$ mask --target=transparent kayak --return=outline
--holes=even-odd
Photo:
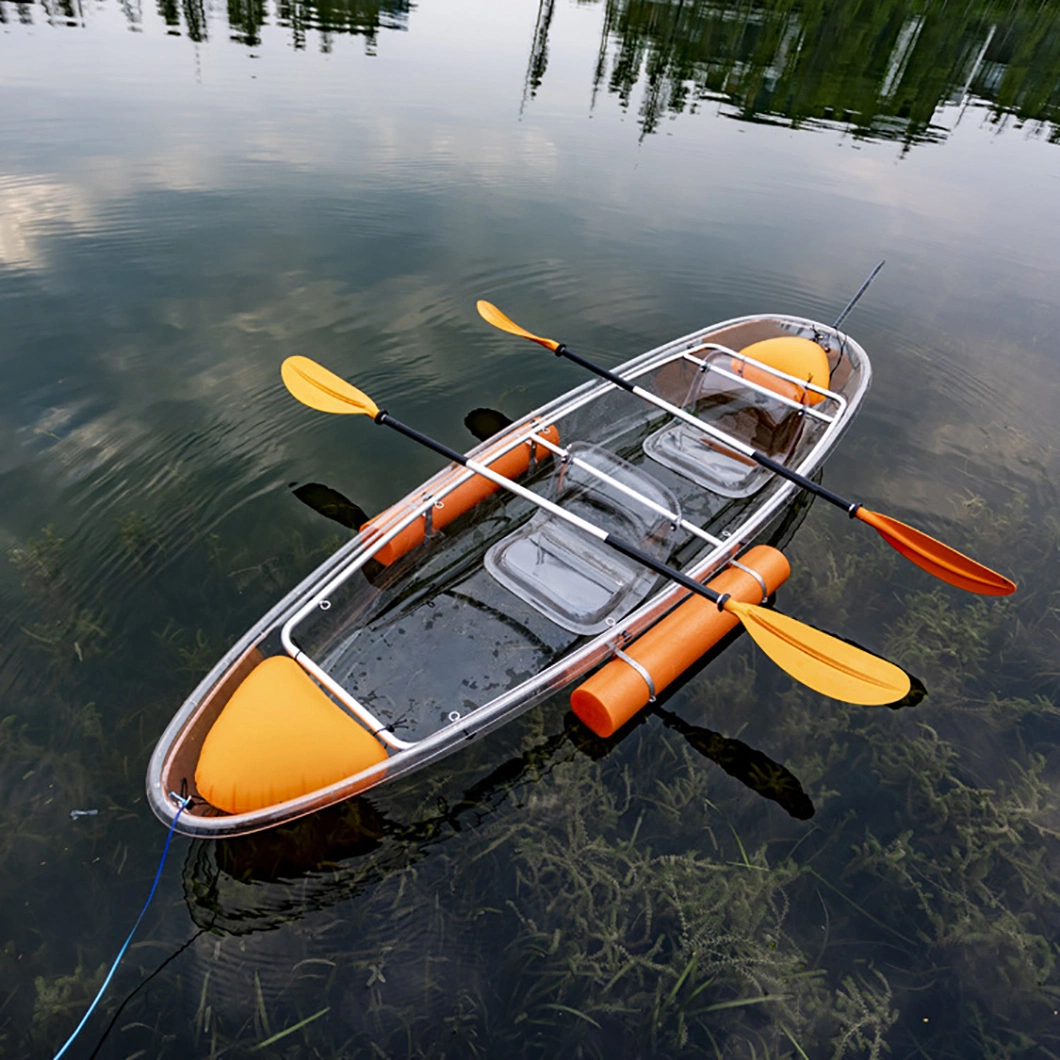
[[[689,593],[516,495],[496,489],[466,468],[451,464],[375,519],[286,596],[232,647],[197,687],[167,726],[148,764],[147,791],[153,811],[168,825],[185,802],[176,830],[191,835],[221,837],[245,834],[292,820],[423,768],[484,735],[604,665],[686,599]],[[591,381],[537,409],[470,451],[469,455],[696,579],[707,580],[739,560],[752,545],[780,540],[801,490],[690,424],[610,383]],[[818,471],[861,405],[872,378],[868,358],[858,343],[828,325],[789,316],[757,315],[730,320],[668,342],[613,371],[805,477]],[[362,766],[322,786],[249,809],[223,809],[200,789],[204,745],[226,707],[272,671],[293,672],[351,733],[373,745]],[[809,400],[784,373],[741,357],[739,351],[759,341],[792,336],[816,341],[827,354],[831,380]]]

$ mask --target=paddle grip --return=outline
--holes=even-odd
[[[612,534],[607,534],[603,540],[617,551],[642,564],[656,573],[673,581],[715,603],[719,603],[723,600],[720,594],[678,570],[656,560],[649,555]]]
[[[753,459],[762,466],[767,468],[776,474],[819,496],[833,504],[845,510],[852,517],[860,505],[851,502],[775,460],[756,451],[752,455]]]

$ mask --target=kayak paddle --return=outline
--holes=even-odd
[[[869,510],[859,503],[851,502],[682,409],[575,353],[560,342],[531,333],[514,322],[488,301],[479,300],[476,307],[483,319],[499,329],[530,340],[583,367],[624,390],[651,403],[690,424],[706,431],[720,442],[762,466],[845,510],[851,518],[856,518],[874,528],[887,543],[908,559],[937,578],[967,591],[992,596],[1008,595],[1017,589],[1014,582],[932,537],[892,517]]]
[[[284,384],[295,398],[312,409],[335,414],[367,414],[377,424],[387,426],[587,533],[622,554],[711,601],[738,619],[760,647],[778,666],[809,687],[826,696],[856,704],[885,705],[907,696],[910,688],[909,676],[895,665],[775,611],[734,600],[727,594],[721,595],[682,572],[660,562],[629,543],[470,458],[402,423],[377,405],[369,396],[307,357],[293,356],[284,360],[281,371]]]

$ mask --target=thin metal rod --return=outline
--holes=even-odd
[[[860,505],[856,502],[850,502],[796,471],[756,450],[750,445],[728,434],[710,423],[580,356],[572,354],[565,346],[560,345],[555,354],[572,360],[634,395],[666,411],[675,417],[702,431],[723,445],[809,491],[840,507],[853,517]],[[453,459],[452,450],[446,450],[444,454]],[[795,379],[784,374],[768,369],[783,377]],[[833,423],[826,429],[832,429]]]
[[[719,605],[719,610],[729,597],[707,587],[679,570],[657,560],[630,543],[552,502],[504,476],[396,419],[382,409],[374,418],[376,424],[388,426],[451,460],[464,466],[499,486],[589,534],[638,563]]]
[[[736,373],[728,371],[709,361],[686,354],[684,359],[699,366],[704,370],[711,371],[724,378],[737,383],[746,388],[775,400],[790,408],[826,423],[832,423],[834,418],[819,412],[811,406],[797,402],[743,377]],[[804,384],[800,381],[800,385],[817,392],[822,391],[808,382]],[[736,353],[732,354],[746,363],[751,360]]]
[[[885,260],[881,260],[873,270],[840,314],[832,326],[834,329],[838,329],[841,324],[852,310],[865,291],[885,264]]]
[[[643,494],[609,475],[593,465],[571,454],[569,450],[554,444],[546,438],[537,435],[537,443],[556,455],[569,461],[589,474],[649,508],[694,535],[714,545],[722,545],[722,540],[711,534],[682,517],[679,512],[672,512]]]

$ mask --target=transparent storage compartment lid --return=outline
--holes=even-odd
[[[565,630],[588,635],[599,633],[637,606],[650,591],[657,575],[558,517],[540,510],[527,524],[489,549],[485,558],[486,569],[496,581]],[[678,500],[662,483],[602,447],[577,441],[570,446],[568,460],[558,460],[552,483],[553,500],[567,510],[620,537],[658,559],[666,560],[672,549],[680,515]],[[635,492],[673,515],[671,519],[631,496],[627,490]]]
[[[775,459],[783,461],[790,456],[801,438],[805,419],[798,411],[780,401],[707,371],[698,372],[682,406],[734,438]],[[666,425],[643,441],[643,450],[649,458],[680,475],[725,497],[744,498],[754,494],[773,473],[712,438],[703,430],[679,420]],[[708,363],[720,355],[707,356]]]

